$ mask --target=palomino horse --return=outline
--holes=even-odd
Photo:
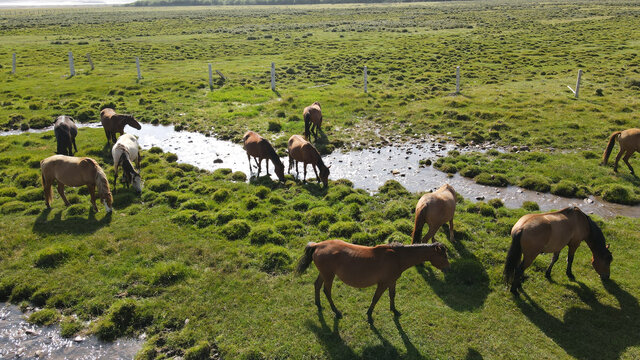
[[[122,164],[124,177],[126,186],[131,184],[136,192],[136,193],[140,194],[142,190],[141,177],[138,171],[136,171],[131,162],[135,161],[138,169],[140,169],[139,147],[136,137],[130,134],[124,134],[118,138],[112,149],[112,154],[114,166],[114,193],[116,193],[118,169],[120,164]]]
[[[72,145],[75,149],[75,153],[78,151],[76,146],[75,137],[77,136],[78,130],[76,125],[72,117],[66,116],[59,116],[56,120],[54,124],[54,133],[56,138],[57,144],[57,154],[72,156],[73,152]]]
[[[136,121],[132,115],[127,115],[117,114],[113,109],[109,108],[105,108],[100,112],[101,119],[101,123],[103,127],[109,144],[111,142],[116,143],[116,133],[124,134],[124,127],[127,125],[139,130],[141,129],[141,125]]]
[[[54,155],[41,161],[40,166],[45,198],[45,204],[49,209],[53,198],[52,187],[54,180],[57,180],[57,189],[66,206],[70,205],[64,193],[64,185],[75,187],[87,185],[94,211],[99,211],[95,202],[96,197],[95,190],[96,186],[98,190],[98,196],[103,202],[107,212],[111,212],[113,200],[106,175],[102,169],[95,160],[87,157],[80,158],[61,155]]]
[[[252,172],[251,163],[251,156],[254,157],[258,170],[258,177],[261,170],[261,164],[263,159],[266,159],[266,167],[267,175],[269,175],[269,158],[273,163],[275,168],[275,172],[280,181],[284,181],[284,166],[276,152],[268,140],[265,139],[258,134],[252,131],[247,131],[243,137],[243,147],[247,153],[250,169],[250,173]]]
[[[318,243],[310,242],[306,246],[304,254],[297,265],[297,274],[303,273],[313,261],[320,272],[315,282],[315,304],[321,310],[320,295],[320,288],[324,285],[324,292],[335,315],[339,318],[343,315],[334,305],[331,295],[332,283],[336,275],[347,285],[358,288],[364,288],[377,284],[377,289],[367,313],[370,321],[374,307],[385,290],[389,289],[390,309],[395,315],[399,315],[394,303],[396,281],[405,270],[429,260],[437,269],[445,271],[450,267],[445,246],[440,243],[407,245],[397,243],[380,245],[373,247],[369,247],[351,244],[340,240],[329,240]]]
[[[537,214],[530,214],[522,216],[511,230],[512,243],[508,253],[504,269],[504,274],[506,282],[511,284],[511,292],[517,295],[525,269],[531,265],[539,253],[554,253],[552,260],[544,275],[550,279],[552,267],[558,259],[560,252],[565,246],[569,247],[566,273],[569,279],[575,280],[571,269],[575,251],[584,239],[594,255],[590,262],[603,281],[610,277],[610,264],[614,260],[601,230],[594,221],[577,207],[568,207],[559,211]]]
[[[640,152],[640,129],[637,128],[627,129],[628,130],[614,132],[610,137],[607,147],[604,152],[602,164],[606,165],[609,157],[615,144],[615,140],[617,139],[620,146],[620,151],[616,157],[614,167],[614,171],[617,172],[618,163],[621,157],[624,155],[623,160],[630,170],[631,174],[635,175],[634,170],[628,161],[634,152]]]
[[[456,193],[452,186],[445,184],[435,192],[426,194],[421,197],[416,206],[414,228],[412,235],[412,243],[429,242],[434,236],[442,225],[449,221],[449,235],[450,241],[454,241],[453,219],[456,205]],[[427,223],[429,227],[428,233],[421,239],[422,230],[425,223]]]
[[[319,153],[315,147],[301,136],[297,135],[292,135],[288,142],[289,164],[288,172],[290,173],[295,160],[296,173],[299,174],[298,167],[298,162],[304,162],[304,181],[306,181],[307,164],[311,164],[315,173],[317,178],[322,181],[325,187],[328,186],[328,179],[330,172],[329,167],[325,166]],[[320,176],[317,174],[316,165],[320,170]]]
[[[310,140],[310,135],[313,133],[317,140],[319,130],[320,130],[322,122],[322,114],[320,104],[319,102],[314,102],[313,104],[304,108],[303,112],[303,116],[305,124],[305,137]]]

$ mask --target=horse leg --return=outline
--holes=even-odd
[[[57,189],[59,194],[63,200],[66,206],[69,206],[70,204],[66,197],[64,193],[64,184],[59,181],[58,182]]]
[[[299,166],[299,161],[295,160],[296,176],[297,179],[299,179],[299,171],[298,164]]]
[[[306,178],[307,168],[308,163],[305,162],[304,164],[304,168],[303,171],[304,169],[303,176],[304,174],[303,182],[306,182]]]
[[[566,275],[571,281],[575,281],[575,277],[572,272],[572,264],[574,259],[574,255],[576,251],[578,246],[577,245],[573,246],[571,245],[573,244],[569,244],[569,248],[568,252],[567,263]]]
[[[394,314],[396,316],[400,316],[401,314],[395,307],[395,292],[396,282],[394,281],[389,287],[390,308],[390,309]]]
[[[421,243],[428,243],[430,239],[431,240],[435,242],[435,240],[433,239],[435,235],[439,229],[441,225],[436,226],[434,225],[429,224],[429,229],[427,233],[422,239]]]
[[[321,180],[319,176],[317,171],[316,166],[315,164],[312,164],[312,169],[313,167],[314,172],[319,183],[321,182]]]
[[[625,150],[621,148],[621,149],[617,156],[616,157],[614,164],[614,172],[616,172],[617,174],[618,163],[620,159],[625,151]]]
[[[75,152],[78,152],[76,142],[74,137],[73,140],[73,147],[75,148]]]
[[[116,162],[114,165],[114,186],[113,193],[116,194],[117,190],[117,184],[118,166],[119,162]],[[124,173],[124,170],[123,171]],[[123,175],[124,177],[124,174]]]
[[[293,166],[293,159],[290,155],[289,158],[288,174],[291,174],[291,170]]]
[[[319,310],[323,309],[322,308],[320,300],[320,290],[322,286],[324,281],[321,274],[319,274],[314,284],[315,288],[315,303]]]
[[[108,143],[108,145],[111,139],[111,136],[109,131],[105,128],[105,130],[104,128],[105,134],[107,138]]]
[[[635,175],[634,170],[630,164],[628,160],[630,160],[629,159],[633,153],[632,151],[627,151],[624,157],[623,156],[623,160],[630,170],[631,174]]]
[[[557,261],[559,257],[560,252],[558,251],[553,254],[553,257],[550,264],[546,270],[545,275],[546,278],[551,279],[551,272],[554,265]]]
[[[269,159],[265,159],[266,167],[266,172],[268,176],[270,175],[269,172]]]
[[[452,218],[449,222],[449,237],[451,242],[454,242],[454,229],[453,220]]]
[[[333,302],[331,295],[332,283],[334,279],[335,274],[332,274],[326,278],[324,282],[324,292],[329,302],[329,303],[337,318],[341,318],[342,317],[342,313],[337,309]]]
[[[257,176],[259,177],[261,170],[261,168],[262,158],[257,158],[256,162],[257,162],[258,167],[258,171]]]
[[[248,161],[250,169],[250,174],[252,174],[252,170],[251,159],[250,155],[247,152]]]
[[[379,300],[381,296],[388,287],[388,286],[382,283],[378,283],[372,302],[367,312],[367,314],[369,321],[372,321],[372,313],[375,306]]]
[[[96,196],[95,193],[95,189],[94,185],[88,184],[87,186],[90,196],[90,200],[94,210],[97,212],[98,210],[95,200]]]
[[[523,260],[519,265],[516,271],[515,275],[514,280],[511,287],[511,292],[516,295],[518,294],[517,290],[522,288],[522,282],[524,278],[524,271],[532,264],[536,257],[537,253],[532,254],[534,255],[525,254]]]

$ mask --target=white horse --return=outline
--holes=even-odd
[[[123,170],[123,177],[127,186],[131,184],[136,192],[140,194],[142,190],[141,176],[138,171],[136,171],[132,164],[134,160],[139,171],[140,168],[139,146],[136,137],[130,134],[124,134],[118,138],[112,149],[112,154],[115,172],[114,179],[114,193],[116,192],[118,169],[120,164],[122,164]]]

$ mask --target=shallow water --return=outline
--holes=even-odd
[[[62,338],[59,326],[51,326],[45,327],[32,325],[25,321],[25,316],[17,306],[4,303],[0,303],[0,359],[87,359],[133,359],[136,353],[142,347],[142,341],[131,339],[120,339],[111,343],[102,342],[93,336],[70,339]]]
[[[353,182],[355,187],[364,189],[373,193],[390,178],[396,180],[412,192],[435,190],[445,183],[451,184],[462,196],[473,201],[500,198],[507,207],[516,208],[521,206],[524,201],[535,201],[543,211],[577,205],[585,212],[599,215],[608,218],[618,215],[633,217],[640,217],[640,206],[628,206],[606,202],[600,198],[592,196],[586,199],[565,198],[547,193],[540,193],[513,186],[503,188],[480,185],[457,174],[451,176],[432,167],[419,167],[419,159],[430,159],[434,161],[456,147],[452,144],[442,144],[431,138],[422,144],[391,145],[378,148],[344,152],[337,151],[323,157],[324,162],[331,167],[331,179],[345,178]],[[249,164],[246,154],[241,145],[201,134],[184,131],[176,131],[172,125],[167,126],[143,124],[142,129],[138,130],[127,127],[126,131],[139,137],[140,146],[145,149],[155,146],[178,155],[178,162],[188,163],[200,168],[212,171],[221,168],[229,168],[249,174]],[[309,166],[307,178],[316,179],[313,170]],[[0,135],[10,135],[22,133],[21,131],[0,132]],[[79,124],[79,127],[99,127],[101,124]],[[466,148],[459,151],[474,150],[483,150],[480,148]],[[47,128],[29,132],[42,132],[52,130]],[[274,179],[273,166],[270,165],[271,174]],[[283,161],[286,167],[289,159],[285,158]],[[252,166],[253,172],[257,171],[254,162]],[[300,165],[300,177],[302,178],[302,165]],[[100,136],[99,141],[105,140]]]

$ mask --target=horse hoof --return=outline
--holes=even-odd
[[[551,273],[545,273],[545,277],[550,280],[551,280]]]
[[[512,287],[510,290],[510,291],[515,297],[519,297],[519,293],[517,289],[517,288]]]
[[[401,312],[398,311],[394,309],[394,310],[391,311],[394,313],[394,317],[399,317],[401,316]]]
[[[341,319],[343,317],[342,313],[338,312],[337,313],[336,311],[335,316],[337,319]]]

